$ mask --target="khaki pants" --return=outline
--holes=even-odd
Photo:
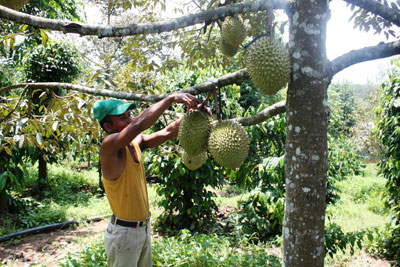
[[[110,222],[108,225],[104,238],[105,249],[108,259],[108,267],[152,267],[152,262],[151,238],[150,231],[150,223],[145,226],[134,228],[117,225]]]

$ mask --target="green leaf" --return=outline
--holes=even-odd
[[[47,45],[48,40],[48,36],[46,32],[44,31],[46,30],[40,29],[40,33],[42,38],[42,45],[46,47]]]
[[[6,171],[1,174],[0,175],[0,192],[3,191],[6,185],[7,181],[8,175],[7,176],[8,171]]]
[[[36,139],[38,144],[41,146],[43,145],[43,138],[41,133],[37,132],[36,135]]]
[[[20,30],[22,31],[20,32],[24,32],[28,27],[28,25],[22,25]]]
[[[130,0],[125,0],[123,3],[123,7],[125,10],[128,9],[132,8],[132,4]]]
[[[6,152],[9,156],[12,156],[12,153],[9,147],[4,147],[4,148]]]
[[[13,37],[11,38],[10,39],[10,44],[9,45],[10,49],[13,49],[15,44],[15,38]]]

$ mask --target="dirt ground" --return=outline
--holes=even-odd
[[[101,233],[105,231],[107,224],[107,220],[101,220],[101,221],[89,224],[83,227],[79,227],[75,229],[60,230],[47,233],[43,233],[27,236],[17,240],[0,243],[0,262],[8,266],[13,266],[17,267],[22,266],[29,266],[33,264],[41,264],[50,267],[58,266],[58,260],[64,258],[68,252],[72,253],[78,251],[79,247],[74,240],[99,233]]]
[[[73,229],[60,230],[47,233],[43,233],[27,236],[20,239],[0,243],[0,262],[6,266],[15,267],[30,266],[34,264],[41,264],[50,267],[58,266],[58,260],[63,258],[69,253],[77,252],[79,247],[74,240],[96,234],[103,233],[107,225],[107,220],[103,220]],[[354,267],[386,267],[390,266],[389,261],[374,258],[361,251],[352,261],[345,264],[345,266]],[[280,255],[280,248],[273,248],[270,252],[275,254]],[[332,267],[344,267],[343,262],[338,265],[332,265]]]

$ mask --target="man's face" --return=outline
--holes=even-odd
[[[111,124],[109,123],[105,123],[105,125],[104,125],[108,133],[116,133],[121,131],[133,121],[132,116],[131,118],[130,110],[127,110],[126,112],[120,115],[109,115],[110,118],[112,122]]]

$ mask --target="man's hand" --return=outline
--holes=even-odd
[[[192,95],[187,93],[174,93],[170,95],[170,96],[173,102],[178,103],[182,103],[187,105],[189,110],[193,109],[194,110],[200,110],[206,112],[210,117],[212,114],[211,109],[204,104],[206,103],[202,103],[199,99]]]
[[[196,109],[198,105],[202,104],[201,103],[199,99],[192,95],[188,93],[174,93],[169,96],[171,98],[172,102],[185,104],[189,107],[188,108]]]

